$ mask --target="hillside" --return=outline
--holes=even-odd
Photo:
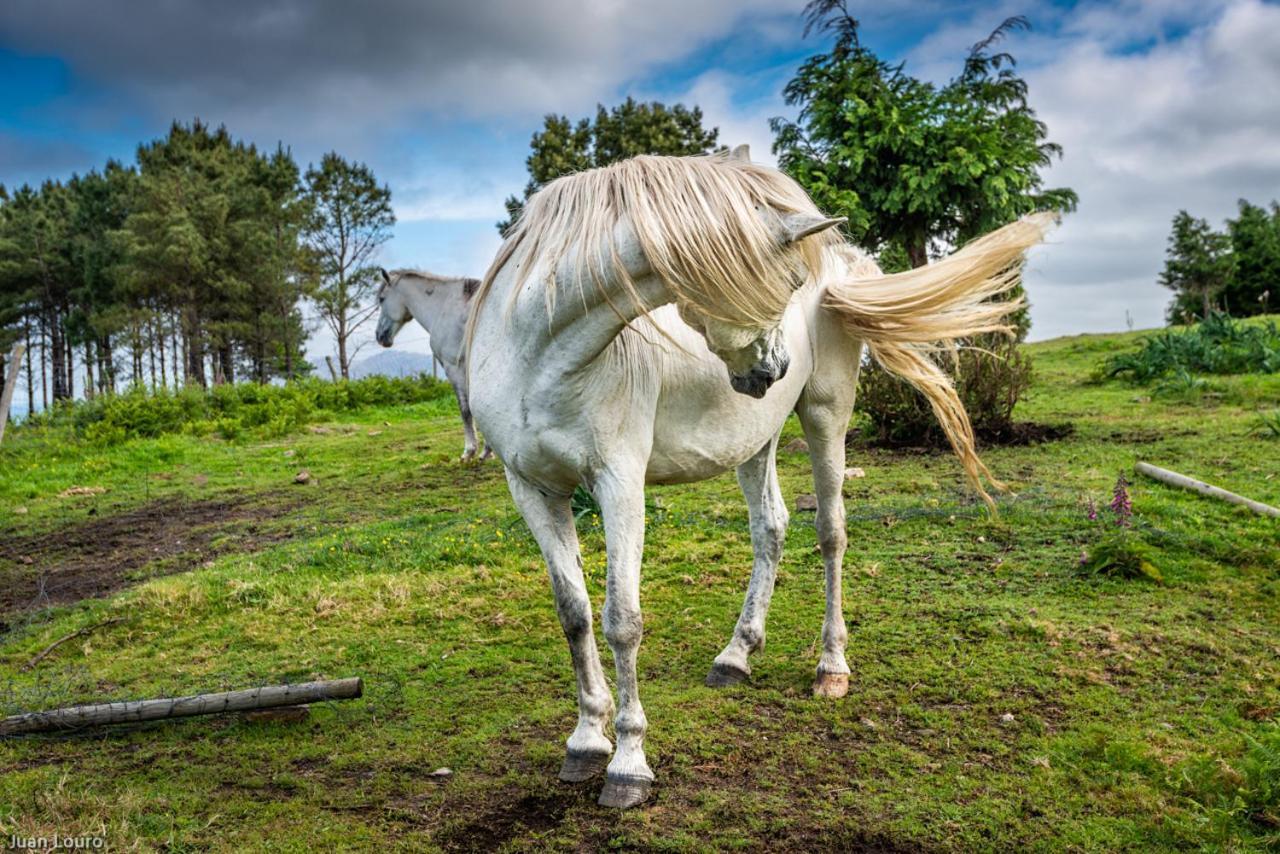
[[[452,850],[621,848],[875,851],[1267,849],[1280,841],[1280,528],[1275,521],[1139,479],[1132,484],[1135,535],[1145,543],[1165,582],[1083,575],[1079,559],[1101,536],[1086,503],[1107,504],[1116,478],[1144,458],[1277,506],[1280,440],[1258,431],[1258,409],[1280,406],[1280,375],[1220,377],[1178,396],[1089,377],[1101,358],[1134,344],[1136,334],[1078,336],[1030,345],[1038,375],[1018,418],[1075,427],[1068,439],[983,452],[989,467],[1012,486],[996,521],[985,516],[949,455],[852,447],[849,459],[866,477],[847,481],[850,547],[844,576],[852,684],[846,699],[820,702],[808,696],[823,610],[822,573],[810,513],[794,511],[768,628],[751,684],[715,691],[701,681],[734,626],[751,563],[745,506],[731,474],[700,485],[651,490],[643,594],[646,636],[639,657],[651,763],[658,777],[650,803],[621,815],[595,806],[599,781],[574,787],[554,779],[575,714],[570,662],[536,546],[511,502],[498,464],[460,465],[461,431],[452,399],[367,410],[272,441],[169,435],[104,449],[29,427],[12,431],[0,455],[0,714],[79,701],[163,696],[314,678],[364,677],[364,700],[314,708],[304,723],[208,718],[0,742],[0,835],[103,834],[118,847],[201,849],[373,847]],[[588,585],[598,615],[605,576],[599,519],[580,520]],[[782,452],[779,467],[788,504],[812,488],[807,457]],[[116,619],[62,645],[29,672],[22,667],[57,638]]]

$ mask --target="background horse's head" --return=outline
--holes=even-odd
[[[391,347],[398,332],[412,317],[406,296],[397,286],[401,277],[400,272],[390,273],[384,269],[379,269],[382,281],[378,291],[378,298],[380,313],[375,335],[377,341],[384,347]]]

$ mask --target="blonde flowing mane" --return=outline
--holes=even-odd
[[[833,230],[800,239],[791,250],[785,250],[759,210],[771,210],[778,214],[819,213],[799,184],[775,169],[720,155],[690,157],[642,156],[555,180],[532,197],[483,278],[473,305],[469,330],[499,271],[514,262],[518,275],[511,299],[529,284],[542,288],[550,312],[557,298],[556,274],[564,258],[576,248],[574,275],[582,288],[589,277],[603,293],[605,280],[617,275],[634,306],[641,307],[639,298],[619,259],[614,239],[616,225],[625,218],[634,229],[649,265],[680,303],[691,304],[704,314],[734,324],[767,328],[777,323],[793,294],[798,261],[804,264],[812,278],[822,275],[824,248],[840,240]]]

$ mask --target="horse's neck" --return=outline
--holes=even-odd
[[[437,282],[433,293],[429,295],[422,280],[414,279],[407,302],[411,314],[430,334],[432,347],[440,357],[460,362],[462,344],[467,312],[462,280]]]
[[[591,364],[632,321],[651,310],[672,301],[668,289],[652,272],[635,243],[624,236],[618,242],[618,251],[609,255],[621,261],[622,271],[610,262],[597,280],[578,268],[571,257],[561,264],[557,277],[557,294],[549,309],[544,289],[534,286],[536,279],[532,275],[516,297],[514,312],[531,321],[519,324],[525,339],[518,344],[528,356],[552,370],[567,375],[581,370]],[[508,305],[509,295],[496,293],[491,297],[496,305]],[[635,293],[630,293],[624,282],[629,278]]]

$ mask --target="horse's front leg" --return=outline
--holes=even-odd
[[[637,657],[642,635],[642,620],[639,597],[640,575],[645,527],[643,474],[621,477],[606,473],[597,480],[592,491],[601,508],[606,537],[607,579],[603,620],[604,632],[615,658],[618,699],[618,711],[615,721],[617,749],[607,769],[606,783],[598,802],[604,806],[625,808],[637,805],[647,798],[654,776],[646,760],[643,745],[647,722],[638,694]]]
[[[749,655],[763,647],[765,640],[765,623],[772,594],[789,518],[777,479],[776,458],[777,435],[737,470],[738,481],[748,505],[751,536],[754,554],[752,574],[742,610],[730,642],[716,658],[706,680],[708,687],[720,687],[739,683],[750,675]]]
[[[613,702],[603,671],[593,632],[592,611],[584,581],[577,534],[568,497],[544,495],[508,470],[507,477],[512,496],[539,544],[548,568],[560,620],[569,645],[577,679],[579,714],[577,726],[567,741],[567,752],[559,777],[566,782],[581,782],[604,770],[612,751],[612,745],[604,731],[613,709]]]

